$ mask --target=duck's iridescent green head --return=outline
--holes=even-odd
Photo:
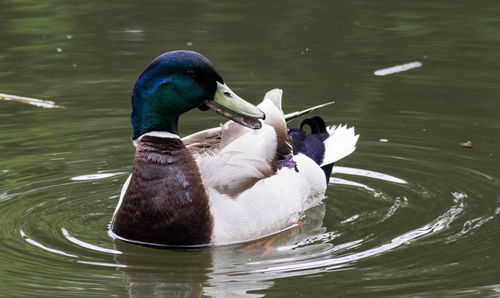
[[[261,127],[260,119],[264,119],[265,114],[256,107],[240,98],[225,85],[223,80],[209,60],[200,54],[192,51],[172,51],[157,57],[141,75],[135,85],[132,98],[132,119],[133,131],[132,140],[143,134],[152,131],[164,131],[178,134],[178,119],[180,115],[195,107],[204,110],[211,109],[243,125],[256,129]]]

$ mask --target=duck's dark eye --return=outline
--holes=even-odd
[[[188,76],[192,76],[192,77],[196,76],[196,71],[192,69],[188,69],[187,71],[186,69],[186,73]]]
[[[231,98],[232,97],[231,93],[226,91],[225,93],[224,91],[224,95],[227,97]]]

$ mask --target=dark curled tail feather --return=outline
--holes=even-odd
[[[322,118],[318,116],[313,116],[315,117],[305,119],[300,123],[299,128],[290,129],[288,133],[292,139],[293,154],[303,153],[310,158],[315,161],[318,165],[322,164],[325,153],[325,147],[324,142],[329,136],[325,123]],[[333,167],[333,163],[321,167],[325,173],[327,184]],[[305,125],[309,126],[311,130],[311,134],[303,130]]]
[[[317,135],[321,136],[322,141],[326,140],[328,138],[329,134],[328,134],[324,120],[321,117],[317,116],[313,116],[315,117],[305,119],[305,120],[301,121],[300,126],[299,124],[300,131],[306,125],[308,125],[311,129],[311,134],[313,135]]]

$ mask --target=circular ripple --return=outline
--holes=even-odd
[[[497,221],[500,210],[497,203],[482,197],[482,188],[499,186],[497,178],[460,165],[448,164],[445,170],[429,161],[385,157],[383,170],[379,171],[350,167],[335,167],[324,203],[307,211],[299,228],[251,243],[185,252],[142,247],[111,239],[107,234],[108,224],[118,199],[119,191],[127,175],[123,172],[88,174],[62,180],[48,178],[9,190],[1,196],[1,216],[12,228],[2,230],[2,258],[17,265],[10,266],[9,279],[24,280],[30,293],[42,293],[51,286],[53,279],[61,280],[61,295],[68,290],[97,295],[113,289],[118,293],[125,291],[143,296],[152,295],[204,294],[214,296],[252,294],[273,287],[278,279],[287,277],[314,276],[331,273],[347,275],[361,266],[365,269],[363,277],[380,282],[391,280],[392,286],[400,280],[402,286],[410,286],[406,279],[427,270],[429,254],[437,247],[446,250],[456,243],[487,237],[482,233],[482,227]],[[456,270],[442,252],[443,261],[431,263],[434,271]],[[443,172],[461,172],[453,181],[442,181]],[[394,266],[401,266],[395,282]],[[33,275],[40,276],[36,282],[31,281]],[[23,277],[27,271],[33,272],[29,277]],[[379,267],[386,260],[388,267]]]

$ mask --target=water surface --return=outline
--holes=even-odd
[[[0,92],[51,100],[66,108],[47,109],[11,101],[0,101],[0,296],[161,297],[235,296],[258,297],[304,296],[308,297],[355,296],[437,297],[442,296],[500,296],[500,160],[500,96],[498,81],[500,74],[500,4],[480,5],[472,2],[332,1],[320,3],[248,1],[244,2],[156,1],[149,3],[45,0],[41,2],[0,1]],[[356,152],[337,164],[322,204],[308,211],[300,228],[253,244],[184,252],[140,247],[112,240],[106,232],[121,189],[131,168],[134,147],[130,144],[130,93],[136,78],[155,56],[172,49],[196,49],[211,59],[232,89],[256,104],[268,89],[283,88],[285,113],[334,99],[337,103],[318,112],[329,123],[347,123],[361,135]],[[194,111],[181,118],[181,136],[219,124],[223,119],[214,113]],[[415,61],[422,63],[420,67],[384,76],[375,76],[374,71]],[[460,143],[471,140],[473,148],[463,148]]]

